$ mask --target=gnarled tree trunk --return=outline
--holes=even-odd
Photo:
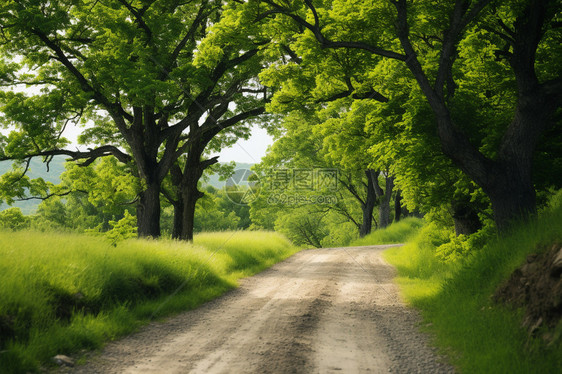
[[[453,122],[447,103],[447,98],[453,95],[452,68],[457,53],[457,43],[468,23],[468,17],[466,3],[457,0],[450,22],[450,27],[445,34],[436,81],[432,86],[417,57],[416,53],[410,41],[406,0],[395,1],[398,12],[397,30],[399,38],[406,54],[405,62],[416,79],[436,117],[437,128],[443,151],[449,157],[484,190],[491,200],[494,218],[499,231],[504,234],[515,220],[528,218],[536,213],[536,198],[531,176],[532,172],[532,157],[540,137],[554,122],[554,117],[562,102],[562,76],[540,83],[535,71],[536,50],[544,32],[545,23],[553,16],[551,7],[557,2],[553,0],[538,0],[527,3],[515,20],[508,42],[513,50],[504,53],[512,68],[517,84],[518,99],[514,117],[503,136],[496,158],[492,159],[485,156],[474,146],[470,143],[469,139]]]
[[[362,213],[362,222],[360,228],[360,237],[364,237],[370,233],[372,229],[373,213],[374,208],[376,204],[376,197],[377,199],[374,183],[373,181],[376,176],[374,178],[372,175],[374,171],[369,169],[365,171],[366,175],[367,175],[366,198],[361,205]]]

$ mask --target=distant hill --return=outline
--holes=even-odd
[[[49,166],[49,170],[48,172],[46,166],[39,157],[32,160],[28,173],[30,178],[42,178],[47,181],[57,184],[60,183],[60,176],[65,170],[64,166],[65,160],[69,157],[63,156],[58,156],[53,158]],[[35,213],[41,201],[39,200],[30,200],[15,203],[11,206],[20,208],[24,214],[29,215]],[[225,187],[225,181],[221,181],[218,174],[212,174],[204,184],[205,185],[210,185],[218,189]],[[0,175],[5,173],[11,169],[11,161],[0,161]],[[250,169],[254,164],[242,163],[236,164],[236,169]],[[4,210],[11,207],[5,204],[0,204],[0,211]]]
[[[221,181],[219,175],[215,173],[215,174],[210,175],[208,180],[203,183],[204,186],[209,185],[210,185],[217,189],[220,189],[224,187],[226,182],[225,181]],[[255,164],[245,163],[236,163],[235,171],[237,169],[249,169]]]
[[[65,169],[64,167],[65,161],[68,157],[64,156],[58,156],[53,158],[49,165],[49,169],[47,172],[47,166],[42,162],[41,158],[35,158],[31,161],[28,173],[27,175],[31,178],[41,178],[52,183],[56,184],[60,183],[60,176]],[[19,207],[25,215],[34,214],[41,200],[29,200],[14,203],[12,207]],[[5,173],[11,169],[12,161],[0,161],[0,175]],[[0,204],[0,211],[8,208],[11,206],[4,204]]]

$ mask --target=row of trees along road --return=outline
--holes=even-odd
[[[379,140],[369,142],[377,164],[391,161],[400,187],[409,191],[407,200],[412,201],[412,173],[418,177],[451,180],[437,195],[429,194],[430,200],[445,196],[450,199],[459,232],[473,231],[478,225],[474,208],[475,182],[490,200],[495,221],[500,230],[506,230],[513,219],[533,215],[536,210],[535,184],[545,182],[532,173],[538,144],[553,133],[559,136],[562,89],[560,54],[560,3],[555,1],[513,1],[509,2],[477,1],[438,2],[372,1],[357,3],[340,1],[318,2],[263,1],[253,3],[268,28],[286,31],[276,40],[289,57],[261,74],[265,83],[279,88],[270,107],[279,111],[292,111],[348,96],[355,98],[351,111],[360,111],[366,106],[358,100],[389,102],[383,110],[380,104],[363,115],[363,125],[376,127],[372,132]],[[433,147],[424,151],[411,142],[412,133],[423,136],[422,144],[430,145],[436,140],[440,150],[455,165],[444,164]],[[358,116],[344,109],[334,116],[340,124],[333,138],[341,137],[351,123],[346,117]],[[454,177],[459,167],[470,180]],[[350,143],[340,142],[343,146],[336,153],[341,154]],[[404,159],[414,161],[408,167]],[[412,156],[412,150],[422,151]]]
[[[247,32],[242,26],[231,25],[223,38],[209,37],[209,28],[222,18],[223,1],[204,0],[187,2],[169,1],[115,1],[6,1],[0,7],[2,68],[1,77],[4,86],[13,87],[20,85],[37,87],[35,95],[9,90],[2,92],[3,120],[17,129],[8,137],[2,159],[27,159],[38,156],[49,157],[63,153],[88,165],[99,157],[113,156],[123,163],[130,163],[141,182],[138,200],[137,215],[139,236],[160,236],[160,197],[162,183],[171,171],[174,187],[166,194],[177,208],[175,237],[192,240],[195,203],[201,194],[196,188],[203,169],[218,161],[201,159],[212,141],[217,149],[218,134],[264,111],[265,91],[255,79],[260,67],[258,48],[265,41],[246,38]],[[99,145],[85,153],[62,149],[67,143],[61,135],[68,125],[92,120],[94,126],[84,131],[80,140]],[[221,138],[228,143],[232,137]]]
[[[479,229],[479,214],[491,204],[494,220],[500,231],[506,231],[512,220],[533,215],[537,210],[536,188],[561,187],[560,158],[562,87],[562,4],[555,0],[361,1],[263,0],[235,1],[110,1],[6,1],[0,7],[0,25],[3,39],[0,78],[4,87],[41,86],[35,95],[8,90],[1,94],[3,121],[17,128],[3,143],[1,159],[27,160],[31,157],[65,154],[89,164],[99,157],[112,156],[129,165],[141,180],[137,212],[139,236],[158,236],[161,192],[175,208],[174,236],[191,240],[195,203],[201,195],[196,186],[203,170],[218,160],[203,157],[209,148],[216,149],[245,134],[244,120],[269,112],[280,114],[276,135],[288,139],[270,155],[271,166],[287,163],[285,146],[307,143],[315,148],[292,153],[292,161],[296,166],[305,158],[316,166],[341,168],[342,183],[362,208],[362,221],[354,220],[362,235],[369,231],[375,195],[380,203],[380,222],[384,224],[392,189],[398,190],[406,206],[423,210],[445,203],[450,206],[458,233],[469,233]],[[83,132],[82,141],[99,145],[86,152],[69,151],[61,134],[68,124],[92,120],[95,126]],[[387,177],[385,190],[377,186],[379,173]],[[364,184],[365,196],[357,191]]]

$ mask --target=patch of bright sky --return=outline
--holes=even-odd
[[[268,148],[273,142],[273,138],[269,135],[265,129],[260,128],[257,126],[253,126],[250,138],[247,140],[242,139],[229,148],[223,149],[219,154],[218,152],[220,162],[227,162],[234,161],[240,163],[259,163],[266,153]]]
[[[225,162],[234,161],[238,163],[259,163],[266,153],[268,148],[273,142],[273,138],[268,134],[266,130],[257,126],[253,126],[250,138],[246,140],[242,139],[229,148],[224,149],[219,153],[213,154],[212,156],[219,155],[219,162]],[[70,149],[85,149],[87,146],[78,145],[77,140],[78,135],[83,131],[83,127],[69,126],[63,135],[71,142]],[[11,129],[4,129],[0,128],[0,134],[8,135]]]
[[[221,152],[210,155],[213,156],[219,155],[219,162],[229,162],[234,161],[238,163],[248,163],[252,164],[261,162],[261,158],[265,156],[268,147],[273,144],[273,138],[268,134],[266,130],[253,125],[251,135],[249,139],[241,139],[231,147],[221,150]],[[94,145],[79,145],[77,139],[85,127],[81,126],[69,125],[64,132],[63,136],[70,141],[69,149],[75,150],[76,149],[83,150]],[[41,87],[27,87],[24,85],[17,85],[9,89],[15,92],[25,92],[29,94],[39,94]],[[0,134],[7,136],[12,129],[0,127]],[[200,122],[204,122],[205,118],[201,118]]]

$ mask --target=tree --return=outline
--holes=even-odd
[[[36,214],[33,218],[33,228],[42,230],[51,229],[64,229],[81,232],[92,230],[99,232],[104,232],[111,229],[110,221],[120,220],[125,216],[125,212],[134,208],[134,203],[140,187],[138,178],[133,175],[126,165],[121,164],[115,158],[104,158],[86,166],[81,166],[73,162],[68,162],[64,165],[66,169],[60,176],[61,182],[57,185],[51,187],[41,196],[30,196],[43,200],[39,206]]]
[[[10,229],[15,231],[23,229],[29,227],[30,220],[29,217],[24,216],[19,208],[13,207],[14,208],[9,208],[0,212],[0,228],[5,228]]]
[[[221,115],[209,116],[217,111],[235,116],[244,106],[228,111],[228,105],[235,95],[244,102],[248,100],[241,95],[248,80],[248,70],[244,65],[257,55],[259,43],[247,40],[243,46],[230,43],[207,45],[201,53],[200,41],[208,34],[208,27],[219,19],[223,8],[223,1],[201,0],[192,2],[112,0],[105,2],[83,0],[71,2],[61,1],[37,1],[27,5],[20,1],[5,1],[0,7],[0,25],[3,31],[1,78],[3,86],[13,87],[24,85],[37,88],[34,95],[11,91],[3,92],[0,97],[5,122],[18,128],[0,154],[3,159],[24,159],[35,156],[68,155],[75,159],[84,159],[87,165],[99,157],[113,156],[123,163],[132,163],[141,182],[137,210],[138,235],[155,237],[160,235],[160,200],[161,184],[175,162],[210,127],[215,128],[217,123],[207,126],[198,124],[201,119],[211,118],[211,122],[219,121]],[[68,143],[61,136],[67,125],[94,120],[94,128],[86,132],[83,140],[95,140],[100,146],[85,152],[60,149]]]
[[[507,230],[512,220],[531,215],[536,211],[536,201],[532,178],[532,158],[543,133],[560,121],[559,112],[562,101],[562,77],[560,71],[560,27],[559,14],[562,4],[553,0],[512,1],[498,5],[490,0],[470,1],[466,0],[438,3],[422,1],[411,3],[406,0],[395,0],[386,4],[371,2],[356,3],[336,1],[325,2],[318,7],[310,0],[283,3],[265,0],[259,2],[267,6],[257,18],[262,20],[282,13],[316,39],[323,49],[357,49],[381,59],[392,59],[403,62],[414,78],[433,114],[435,126],[443,152],[476,183],[483,189],[491,201],[496,223],[501,232]],[[470,71],[463,71],[462,58],[459,47],[468,38],[475,35],[484,38],[496,49],[496,57],[509,66],[511,78],[516,82],[516,97],[509,122],[501,128],[499,140],[491,152],[484,152],[475,145],[466,130],[458,125],[453,100],[461,89],[455,82],[459,74],[470,81]],[[418,47],[422,42],[430,46],[426,53]],[[488,99],[479,97],[482,103]]]
[[[318,248],[322,248],[322,241],[328,234],[324,219],[326,214],[320,212],[312,213],[305,208],[299,208],[289,213],[281,214],[277,219],[275,223],[276,230],[283,233],[296,245],[305,245]]]
[[[322,126],[322,114],[313,110],[292,110],[279,124],[280,135],[260,164],[254,166],[255,170],[260,176],[262,188],[259,197],[251,203],[250,213],[254,224],[270,229],[280,226],[273,217],[291,216],[295,210],[295,220],[299,211],[324,217],[321,221],[332,221],[329,212],[339,216],[340,226],[342,222],[350,222],[355,226],[361,236],[368,234],[375,220],[372,213],[377,201],[373,183],[363,168],[366,163],[349,163],[344,155],[335,156],[327,146],[325,135],[317,130]],[[333,185],[322,186],[323,175],[334,181]],[[283,226],[288,227],[285,220]],[[301,174],[303,180],[298,179]]]

